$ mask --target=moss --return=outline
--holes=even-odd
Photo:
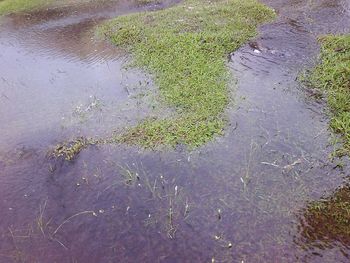
[[[130,129],[118,139],[129,144],[138,144],[148,147],[154,147],[161,144],[174,145],[183,143],[192,147],[201,145],[212,139],[217,134],[221,134],[225,125],[225,118],[223,113],[228,104],[229,98],[228,84],[230,77],[226,64],[227,55],[256,35],[256,28],[260,24],[271,20],[275,15],[272,10],[254,0],[241,1],[235,0],[200,1],[196,0],[188,0],[177,6],[164,10],[152,12],[122,16],[108,22],[100,29],[115,45],[123,47],[130,51],[134,56],[135,65],[147,69],[154,74],[155,81],[167,103],[176,108],[178,114],[168,119],[149,119]]]
[[[336,36],[330,35],[320,38],[321,47],[320,62],[312,71],[310,75],[310,81],[313,86],[322,90],[327,94],[328,101],[331,111],[332,116],[330,125],[333,130],[342,136],[344,144],[344,147],[337,152],[341,154],[350,154],[350,35],[342,35]]]

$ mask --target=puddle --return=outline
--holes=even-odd
[[[0,33],[0,49],[1,113],[0,198],[0,262],[253,262],[348,262],[350,253],[348,240],[324,231],[311,224],[305,227],[305,222],[312,221],[313,215],[308,208],[317,201],[325,199],[327,204],[341,193],[349,173],[346,165],[342,170],[327,159],[333,148],[329,144],[328,120],[325,116],[323,102],[310,98],[296,79],[300,70],[313,64],[318,52],[316,35],[332,32],[346,32],[350,29],[349,7],[345,1],[333,1],[331,6],[325,1],[265,0],[279,12],[279,19],[261,28],[259,37],[233,54],[229,66],[237,78],[236,105],[227,111],[230,121],[224,136],[190,153],[181,147],[174,150],[153,152],[120,145],[91,146],[71,162],[50,159],[46,153],[50,145],[74,135],[102,135],[124,125],[130,125],[150,112],[149,105],[130,98],[153,87],[148,75],[136,70],[126,70],[118,52],[102,43],[96,43],[89,31],[95,23],[94,17],[107,17],[115,15],[108,6],[89,18],[89,8],[85,7],[76,15],[73,9],[61,9],[65,16],[56,10],[48,16],[46,12],[28,22],[27,15],[9,17]],[[126,7],[125,12],[136,11],[137,7]],[[324,223],[328,218],[315,218]]]
[[[148,105],[139,105],[140,101],[128,99],[147,92],[152,88],[152,82],[148,75],[138,70],[126,68],[128,59],[119,51],[106,42],[98,41],[93,33],[94,27],[102,20],[122,14],[165,7],[167,4],[150,4],[146,6],[141,6],[134,1],[105,1],[105,5],[98,5],[92,2],[88,5],[68,7],[58,7],[51,10],[11,16],[4,21],[0,34],[1,64],[0,82],[1,86],[0,109],[1,115],[0,120],[2,124],[0,128],[2,149],[11,148],[19,144],[26,145],[30,144],[37,146],[39,142],[46,147],[53,138],[59,140],[71,134],[78,133],[93,135],[97,135],[105,131],[109,132],[119,126],[131,125],[125,116],[133,116],[133,123],[143,117],[150,111]],[[79,107],[87,107],[93,98],[99,101],[99,108],[96,116],[91,116],[91,121],[83,126],[74,124],[89,121],[78,117],[74,114]],[[167,5],[172,3],[168,0]]]

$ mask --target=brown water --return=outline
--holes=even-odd
[[[316,38],[319,34],[350,31],[349,5],[347,1],[328,1],[266,0],[279,14],[279,18],[274,22],[261,28],[259,37],[233,54],[229,65],[238,81],[234,105],[226,111],[231,120],[225,135],[191,153],[182,147],[169,151],[147,151],[121,145],[109,145],[90,148],[84,151],[72,162],[47,158],[47,151],[56,143],[80,134],[89,136],[109,134],[115,129],[135,123],[146,115],[153,114],[153,99],[142,96],[154,90],[150,78],[143,72],[126,68],[125,59],[119,51],[94,39],[90,29],[101,20],[120,14],[165,6],[151,6],[141,7],[129,1],[116,4],[89,6],[62,7],[33,14],[10,16],[2,23],[0,35],[0,124],[0,188],[0,262],[187,262],[350,262],[349,240],[327,232],[323,226],[313,225],[307,210],[312,201],[337,195],[348,181],[349,171],[347,165],[341,170],[327,158],[332,149],[329,143],[328,120],[325,116],[323,101],[313,99],[303,86],[296,81],[299,71],[313,65],[318,49]]]

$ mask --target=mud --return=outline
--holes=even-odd
[[[93,146],[83,151],[71,162],[48,158],[47,151],[51,146],[76,134],[89,136],[106,134],[125,125],[131,125],[152,112],[148,99],[135,100],[133,95],[154,90],[150,77],[142,72],[125,68],[125,58],[116,50],[92,38],[91,27],[96,24],[95,17],[110,17],[119,13],[105,15],[105,8],[94,9],[92,18],[87,15],[89,8],[65,9],[44,11],[39,15],[26,14],[8,17],[1,26],[0,41],[1,117],[0,190],[0,262],[245,262],[348,262],[350,254],[347,239],[321,228],[327,221],[327,216],[321,217],[321,225],[304,224],[313,220],[308,211],[310,205],[323,199],[332,200],[348,181],[349,169],[346,165],[342,168],[328,158],[333,149],[329,142],[328,120],[324,111],[326,103],[312,97],[296,79],[300,71],[313,65],[318,53],[317,35],[328,33],[349,33],[350,22],[348,1],[323,1],[266,0],[280,15],[275,22],[261,27],[259,37],[231,55],[229,66],[237,79],[237,88],[232,91],[236,98],[231,108],[227,110],[230,122],[225,134],[207,145],[191,152],[179,146],[176,150],[148,151],[122,145]],[[124,12],[137,11],[137,7],[126,7]]]

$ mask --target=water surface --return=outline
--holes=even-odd
[[[190,152],[180,145],[177,149],[151,151],[123,145],[91,146],[71,162],[49,158],[47,152],[55,143],[72,138],[77,135],[102,136],[126,125],[130,125],[152,113],[149,101],[135,99],[134,95],[154,90],[150,76],[138,70],[125,68],[125,57],[117,50],[105,43],[97,42],[90,30],[102,19],[155,6],[140,7],[128,1],[116,5],[96,6],[62,7],[37,13],[9,16],[1,26],[0,43],[1,118],[0,190],[0,262],[240,262],[349,262],[349,240],[325,231],[324,227],[310,224],[309,204],[320,199],[330,200],[347,184],[348,167],[341,169],[328,158],[333,149],[329,142],[328,121],[323,100],[315,99],[296,79],[301,70],[313,65],[319,49],[316,38],[320,33],[349,33],[350,23],[348,1],[326,1],[266,0],[266,4],[276,9],[280,17],[275,22],[262,26],[258,37],[231,55],[229,66],[237,80],[237,86],[232,91],[235,100],[227,111],[230,121],[224,135],[205,146]]]

